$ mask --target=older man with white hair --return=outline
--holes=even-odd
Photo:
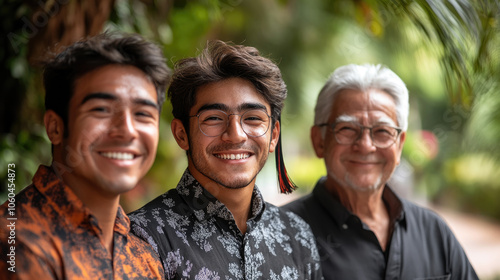
[[[392,70],[380,65],[345,65],[334,71],[319,94],[315,110],[314,125],[311,130],[311,137],[316,156],[324,159],[327,175],[320,178],[311,194],[284,206],[288,210],[295,212],[310,224],[315,235],[321,259],[322,268],[325,279],[476,279],[478,278],[463,249],[447,225],[437,214],[398,197],[387,184],[400,160],[408,125],[409,105],[408,90],[402,80]]]

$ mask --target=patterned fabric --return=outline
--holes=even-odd
[[[101,241],[101,232],[96,219],[70,189],[59,180],[51,168],[44,166],[40,166],[33,179],[33,184],[24,189],[16,196],[15,217],[15,244],[7,244],[6,240],[11,233],[10,229],[6,227],[8,214],[8,201],[0,207],[0,238],[1,242],[0,271],[3,279],[147,279],[163,279],[164,272],[156,254],[148,244],[129,233],[129,220],[120,206],[118,210],[114,230],[114,245],[113,258]],[[11,251],[11,245],[15,247],[15,272],[9,271],[8,255]]]
[[[151,244],[159,254],[164,267],[167,279],[227,279],[321,279],[319,257],[312,232],[307,224],[293,213],[287,213],[270,204],[264,202],[262,196],[255,186],[252,198],[251,218],[247,221],[247,232],[243,235],[238,229],[231,213],[225,206],[202,187],[186,169],[177,187],[158,197],[140,209],[130,214],[132,231]]]
[[[385,186],[382,197],[388,209],[392,227],[392,236],[385,253],[382,249],[375,234],[359,218],[344,207],[337,198],[331,195],[325,187],[324,183],[326,178],[322,177],[318,182],[312,193],[283,207],[298,214],[308,222],[316,236],[317,244],[320,254],[324,279],[383,279],[470,280],[477,280],[478,278],[463,249],[445,222],[435,213],[403,199],[399,199],[389,186]]]

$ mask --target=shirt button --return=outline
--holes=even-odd
[[[348,229],[348,225],[347,224],[343,224],[342,227],[344,230]]]

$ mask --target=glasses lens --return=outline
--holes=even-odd
[[[249,110],[241,115],[241,124],[243,129],[248,136],[257,137],[264,135],[267,131],[269,129],[270,119],[266,112],[263,110]]]
[[[356,123],[346,122],[340,122],[335,124],[334,129],[334,134],[336,139],[339,144],[344,145],[349,145],[353,143],[360,137],[362,126]],[[371,133],[370,135],[374,146],[381,148],[387,148],[395,142],[398,135],[398,130],[392,126],[379,125],[371,128]]]
[[[226,113],[222,111],[218,110],[205,110],[199,114],[198,119],[199,123],[199,127],[202,132],[203,133],[208,136],[213,137],[217,136],[223,133],[227,127],[228,117]]]
[[[372,142],[373,140],[375,146],[382,148],[384,148],[388,147],[394,143],[397,137],[398,133],[397,129],[389,126],[376,126],[372,128]]]
[[[229,119],[228,114],[223,111],[217,110],[206,110],[201,112],[198,117],[199,127],[202,133],[210,137],[215,137],[224,133],[228,126]],[[257,137],[264,135],[269,128],[270,122],[270,118],[264,110],[257,109],[244,112],[241,116],[240,124],[241,124],[243,130],[248,136]]]
[[[334,134],[336,139],[339,144],[346,145],[352,144],[358,137],[358,134],[359,136],[361,130],[359,125],[353,123],[347,122],[340,122],[335,124],[334,130]]]

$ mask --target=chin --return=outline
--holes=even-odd
[[[224,187],[230,189],[239,189],[247,187],[252,181],[253,180],[239,179],[233,179],[225,182],[222,180],[220,181],[214,180],[218,183]]]
[[[356,182],[356,180],[351,180],[351,176],[348,175],[350,174],[346,174],[345,179],[344,177],[345,184],[347,187],[356,191],[363,192],[370,192],[375,191],[381,188],[383,184],[381,184],[381,180],[382,178],[381,176],[377,178],[371,182],[366,183]]]
[[[106,183],[102,185],[103,189],[107,190],[107,192],[117,195],[118,195],[122,194],[131,190],[137,186],[138,182],[137,180],[114,180],[112,181],[108,181],[106,185]]]

